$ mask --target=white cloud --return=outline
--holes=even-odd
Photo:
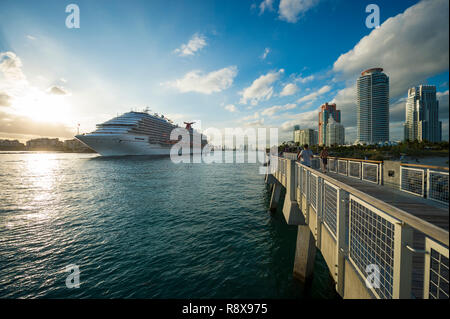
[[[259,6],[260,10],[260,14],[264,13],[264,12],[266,9],[272,11],[273,11],[273,0],[263,0],[260,4]]]
[[[303,84],[304,84],[315,79],[314,75],[309,75],[311,76],[304,77],[304,78],[300,76],[296,78],[295,77],[295,81],[299,82]]]
[[[245,126],[256,127],[262,127],[264,124],[264,118],[263,118],[253,121],[248,122],[244,124]]]
[[[265,49],[261,57],[262,60],[266,59],[266,58],[270,52],[270,49],[269,48],[265,48]]]
[[[267,108],[265,109],[260,113],[264,116],[271,116],[275,115],[278,111],[284,111],[288,110],[293,109],[298,105],[295,104],[287,104],[283,106],[278,106],[278,105]]]
[[[2,72],[4,77],[6,81],[21,81],[25,80],[25,76],[22,71],[22,63],[20,58],[14,53],[10,51],[5,52],[0,52],[0,72]]]
[[[287,96],[292,95],[298,92],[298,87],[294,84],[290,83],[285,86],[280,94],[280,96]]]
[[[73,136],[73,132],[63,124],[54,120],[50,121],[49,119],[52,115],[57,120],[60,115],[65,113],[67,104],[62,96],[51,96],[55,94],[62,95],[63,89],[59,87],[51,87],[47,92],[31,85],[28,81],[22,69],[23,66],[20,58],[14,53],[9,52],[0,52],[0,106],[2,109],[0,112],[0,133],[11,135],[43,135],[59,137],[64,137]],[[64,95],[68,94],[64,89]]]
[[[28,86],[29,88],[29,83],[25,75],[22,70],[22,63],[20,58],[14,53],[10,51],[5,52],[0,52],[0,90],[6,93],[11,98],[8,99],[9,103],[13,100],[15,96],[20,95]]]
[[[298,103],[301,103],[313,100],[315,100],[320,96],[330,91],[331,89],[331,87],[327,85],[324,86],[319,89],[319,90],[309,94],[297,100]]]
[[[419,3],[409,8],[402,13],[385,21],[378,29],[374,29],[369,35],[361,39],[357,45],[350,51],[340,56],[334,64],[333,70],[340,73],[347,79],[355,78],[365,69],[372,67],[382,67],[390,78],[390,88],[391,98],[406,94],[408,88],[419,84],[430,76],[448,70],[449,66],[449,41],[448,36],[449,22],[448,18],[449,4],[448,0],[428,0]]]
[[[438,100],[439,98],[439,100],[449,96],[449,90],[448,90],[444,92],[438,92],[436,93],[437,97]]]
[[[228,111],[233,113],[238,111],[237,110],[237,109],[235,105],[231,104],[227,105],[226,104],[225,109]]]
[[[239,122],[240,122],[245,126],[251,126],[255,127],[263,126],[264,124],[264,118],[260,117],[260,116],[259,112],[255,112],[254,114],[246,116],[240,119]]]
[[[12,98],[9,95],[3,92],[0,92],[0,107],[3,106],[10,106],[11,104],[10,99]]]
[[[55,95],[68,95],[69,93],[66,89],[60,86],[53,86],[49,88],[48,87],[47,93]]]
[[[372,67],[382,67],[390,78],[390,100],[396,100],[406,96],[408,88],[427,83],[427,79],[438,74],[449,70],[449,22],[448,18],[449,4],[448,0],[429,0],[420,2],[394,17],[388,19],[378,29],[374,29],[371,33],[360,40],[353,49],[341,55],[334,64],[333,70],[350,83],[347,87],[339,91],[333,100],[341,111],[344,126],[356,126],[356,79],[363,70]],[[401,103],[396,102],[391,105],[391,120],[403,121],[401,114]],[[390,135],[393,139],[402,136],[401,127],[396,128],[392,122]]]
[[[197,51],[201,50],[205,45],[206,47],[206,40],[205,36],[197,33],[192,36],[192,37],[187,44],[182,44],[180,48],[175,49],[174,52],[181,56],[185,56],[194,55]]]
[[[305,13],[313,7],[318,4],[319,0],[281,0],[279,6],[279,19],[292,23],[296,23],[301,15]]]
[[[30,40],[36,40],[37,38],[31,35],[27,35],[26,37]]]
[[[249,100],[251,105],[257,105],[258,102],[267,100],[271,98],[273,94],[273,88],[272,84],[279,79],[280,75],[284,72],[284,69],[280,69],[279,71],[275,72],[269,72],[268,74],[260,76],[260,77],[253,81],[252,85],[246,88],[239,93],[243,96],[240,101],[241,104],[246,104]]]
[[[188,72],[183,78],[161,84],[166,86],[176,88],[182,93],[191,92],[196,92],[205,94],[209,94],[222,91],[230,87],[231,86],[238,71],[236,66],[232,66],[205,74],[198,70]]]
[[[241,121],[245,121],[259,119],[260,117],[259,112],[256,112],[252,115],[250,115],[242,118]]]
[[[299,124],[301,128],[311,128],[317,130],[318,128],[318,110],[313,110],[311,111],[305,112],[292,115],[290,115],[290,120],[283,123],[282,123],[281,127],[282,131],[288,132],[292,132],[294,126]]]

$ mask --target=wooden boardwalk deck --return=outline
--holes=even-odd
[[[406,212],[423,220],[448,231],[449,229],[449,210],[445,205],[396,189],[387,186],[379,185],[365,181],[335,173],[329,172],[328,174],[331,178],[335,179],[369,195],[385,202]],[[423,294],[423,282],[424,254],[414,254],[413,259],[413,282],[412,286],[413,290],[413,297],[422,298]],[[424,249],[424,233],[414,230],[414,248],[419,249]]]

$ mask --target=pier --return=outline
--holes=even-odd
[[[320,159],[315,157],[310,168],[296,161],[296,154],[286,152],[283,157],[271,157],[271,170],[267,172],[266,183],[270,185],[272,192],[269,210],[275,211],[279,205],[283,188],[286,193],[282,210],[286,223],[298,226],[296,249],[293,273],[294,277],[306,283],[313,275],[316,250],[320,250],[325,260],[335,284],[337,293],[343,298],[384,299],[449,299],[449,213],[448,209],[449,195],[449,178],[448,167],[437,167],[402,163],[393,161],[371,161],[343,158],[328,158],[328,171],[325,175],[320,169]]]

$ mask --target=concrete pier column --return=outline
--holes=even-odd
[[[270,202],[269,210],[273,212],[277,209],[281,196],[282,185],[278,182],[277,182],[273,184],[272,189],[272,194]]]
[[[312,234],[308,225],[300,225],[298,227],[296,248],[294,264],[293,276],[300,281],[305,283],[310,281],[312,277],[313,273],[315,257],[316,253],[316,247],[314,238]]]
[[[295,165],[296,165],[294,160],[286,160],[286,194],[283,208],[283,212],[287,225],[305,225],[305,219],[303,215],[300,211],[298,204],[296,200],[295,175]]]

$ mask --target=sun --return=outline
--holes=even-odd
[[[70,123],[70,118],[68,114],[69,108],[68,97],[65,95],[60,95],[50,94],[34,88],[31,88],[16,98],[13,104],[13,107],[16,112],[21,115],[26,116],[37,122],[64,123]]]

